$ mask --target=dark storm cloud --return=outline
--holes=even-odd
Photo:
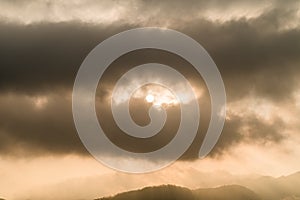
[[[229,100],[241,97],[250,92],[255,92],[258,96],[270,97],[270,100],[283,100],[289,97],[290,93],[295,89],[297,78],[299,74],[299,65],[300,61],[299,57],[300,47],[300,29],[284,30],[280,30],[280,20],[288,22],[289,16],[296,15],[297,9],[287,10],[283,10],[275,9],[263,14],[257,18],[247,20],[245,19],[235,20],[224,23],[212,23],[205,21],[195,22],[190,24],[185,31],[188,32],[207,49],[219,68],[223,76],[226,86]]]
[[[267,95],[274,99],[287,97],[294,88],[295,76],[298,72],[300,45],[299,37],[300,33],[299,29],[295,29],[279,31],[280,25],[279,21],[288,21],[298,10],[281,10],[277,8],[261,15],[257,18],[248,20],[244,19],[235,20],[223,23],[213,22],[202,19],[192,20],[188,24],[174,23],[170,26],[191,36],[203,45],[212,56],[219,68],[225,80],[230,99],[240,93],[242,95],[251,90],[255,90],[259,95]],[[1,57],[0,64],[1,68],[0,85],[0,90],[15,90],[26,91],[50,89],[57,86],[71,88],[76,73],[81,63],[89,51],[99,43],[108,37],[118,32],[138,26],[124,23],[109,26],[93,25],[75,22],[50,24],[35,24],[26,26],[2,23],[0,27]]]
[[[83,153],[85,152],[78,137],[72,120],[71,107],[71,102],[69,98],[65,97],[66,94],[62,94],[58,92],[54,93],[48,93],[46,102],[42,102],[40,106],[38,103],[38,98],[44,98],[42,97],[35,97],[19,94],[7,93],[1,95],[0,102],[0,108],[1,112],[0,119],[0,135],[1,139],[0,144],[0,151],[2,151],[3,155],[37,154],[50,153]]]
[[[28,93],[41,92],[48,90],[52,91],[60,87],[69,89],[72,87],[73,81],[81,63],[87,54],[100,42],[111,35],[123,30],[123,27],[101,27],[91,26],[73,22],[67,23],[30,25],[26,26],[11,24],[7,24],[2,22],[0,26],[0,39],[1,47],[0,52],[1,56],[0,63],[1,68],[0,83],[0,91],[15,91]]]
[[[0,22],[0,94],[1,98],[0,111],[0,151],[4,154],[8,154],[18,147],[28,149],[32,153],[40,152],[57,153],[86,153],[77,135],[72,121],[71,104],[70,95],[77,70],[85,57],[97,44],[113,34],[132,28],[142,26],[137,22],[124,20],[110,25],[92,24],[77,21],[60,23],[51,23],[47,22],[28,25]],[[266,98],[274,102],[281,102],[289,99],[296,86],[297,77],[299,77],[300,51],[300,28],[283,28],[297,13],[297,9],[290,6],[277,7],[262,14],[258,17],[249,19],[245,18],[235,19],[224,22],[210,21],[203,18],[189,19],[188,23],[183,20],[171,18],[165,11],[169,10],[176,13],[180,16],[187,12],[193,14],[201,8],[205,10],[205,3],[183,4],[187,7],[181,7],[180,3],[172,5],[167,3],[139,2],[138,9],[145,8],[149,12],[159,8],[157,14],[154,19],[147,22],[148,25],[160,25],[159,18],[168,19],[169,27],[180,31],[194,38],[207,49],[221,71],[226,87],[228,100],[232,102],[250,94],[260,97]],[[215,149],[214,153],[221,153],[235,144],[242,142],[264,142],[268,141],[279,142],[284,138],[282,131],[287,127],[280,119],[272,124],[266,124],[252,116],[245,119],[237,117],[226,123],[222,136]],[[199,133],[198,139],[183,158],[196,158],[203,135]],[[44,95],[49,99],[46,106],[39,109],[35,107],[33,98]],[[246,125],[250,127],[251,133],[247,135],[240,130]],[[98,95],[104,98],[110,93],[105,89]],[[238,6],[249,6],[254,4],[247,2],[241,2]],[[124,66],[134,63],[129,59],[124,59]],[[207,123],[209,116],[206,109],[203,120]],[[111,88],[109,81],[112,77],[107,77],[106,84]],[[147,54],[140,53],[143,59],[147,60]],[[224,1],[218,8],[227,7]],[[199,131],[205,133],[205,124]],[[165,57],[157,53],[164,63]],[[212,2],[213,7],[220,3]],[[118,69],[123,69],[120,63]],[[187,70],[186,75],[192,75]],[[280,6],[280,1],[275,4]],[[175,16],[171,12],[170,16]]]

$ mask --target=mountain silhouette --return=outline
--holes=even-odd
[[[130,191],[118,194],[114,196],[110,197],[104,197],[97,200],[169,200],[182,200],[180,199],[189,200],[258,200],[300,200],[300,192],[299,188],[300,184],[300,172],[298,172],[293,174],[276,178],[265,176],[253,179],[240,181],[237,185],[227,185],[215,188],[204,188],[193,190],[183,187],[172,185],[164,185],[158,186],[148,187],[138,190]]]
[[[193,192],[195,193],[197,198],[195,199],[215,200],[258,200],[260,199],[258,195],[256,193],[249,189],[245,187],[238,185],[226,185],[228,186],[224,186],[216,188],[210,188],[198,189]]]
[[[163,186],[148,187],[138,190],[131,191],[118,194],[112,197],[105,197],[96,200],[203,200],[201,199],[210,200],[233,200],[237,199],[244,200],[260,200],[260,198],[252,191],[243,186],[233,185],[224,186],[216,188],[208,188],[202,189],[192,190],[182,187],[171,185],[161,185]]]

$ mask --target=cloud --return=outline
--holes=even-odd
[[[86,23],[90,23],[108,25],[115,23],[125,22],[129,24],[135,24],[137,23],[145,25],[153,23],[158,23],[161,25],[167,25],[175,22],[179,20],[186,22],[203,18],[214,21],[219,21],[224,22],[243,18],[247,19],[254,18],[272,9],[278,8],[287,10],[293,8],[299,8],[299,2],[292,0],[284,3],[275,0],[271,1],[252,1],[246,0],[240,1],[232,0],[224,2],[217,0],[210,1],[198,0],[191,0],[187,3],[179,0],[171,1],[170,0],[159,2],[154,1],[132,0],[126,2],[117,0],[115,1],[102,1],[80,0],[67,2],[59,0],[49,1],[45,0],[31,1],[33,0],[21,1],[12,1],[4,0],[0,2],[0,19],[11,22],[23,24],[33,24],[43,22],[57,23],[62,22],[78,21]],[[289,22],[298,26],[297,18],[299,20],[299,14]]]
[[[1,154],[4,156],[9,156],[14,155],[18,156],[23,155],[41,155],[45,153],[85,153],[85,151],[77,135],[72,119],[71,111],[70,96],[62,96],[58,93],[52,94],[48,94],[45,96],[31,96],[11,93],[9,94],[1,95],[0,102],[1,102],[0,133],[1,140],[0,144],[1,148]]]
[[[42,13],[26,17],[22,19],[15,14],[17,8],[7,1],[2,2],[7,11],[2,13],[0,41],[0,102],[1,113],[0,128],[0,148],[1,154],[9,155],[21,153],[15,149],[24,149],[31,154],[59,154],[76,153],[87,155],[78,137],[72,121],[71,104],[71,92],[76,73],[86,55],[100,42],[112,35],[131,28],[147,25],[164,26],[178,30],[192,37],[205,47],[216,63],[220,70],[224,80],[229,103],[237,102],[241,99],[251,96],[258,99],[265,99],[267,102],[286,106],[294,94],[298,84],[300,57],[299,27],[295,21],[299,16],[299,10],[296,3],[292,2],[280,8],[280,2],[274,2],[270,5],[257,5],[248,1],[224,3],[213,1],[207,4],[200,1],[193,4],[186,4],[165,2],[158,4],[152,2],[134,1],[128,3],[114,2],[119,6],[108,6],[121,16],[125,13],[130,14],[126,19],[112,18],[107,14],[109,22],[98,23],[81,16],[95,3],[79,1],[79,5],[83,6],[83,11],[79,11],[72,5],[58,1],[46,4],[42,2],[29,1],[23,12],[40,8],[43,12],[48,11],[49,16],[57,10],[57,16],[49,17]],[[227,121],[223,133],[214,153],[221,154],[233,146],[243,142],[254,143],[259,142],[264,143],[268,141],[278,143],[286,138],[285,133],[288,127],[285,121],[280,118],[270,123],[261,120],[258,114],[248,110],[248,116],[232,115],[231,119]],[[114,82],[130,67],[147,62],[154,61],[170,65],[179,70],[195,84],[201,81],[201,77],[196,75],[189,64],[184,60],[169,53],[151,50],[133,52],[118,59],[107,72],[107,76],[103,78],[102,83],[104,87],[100,88],[98,94],[100,101],[108,97]],[[195,159],[208,124],[209,114],[209,98],[207,90],[200,101],[204,123],[194,143],[182,159]],[[249,8],[252,14],[231,16],[221,15],[213,19],[199,13],[203,11],[210,11],[217,14],[212,8],[229,11],[236,8],[242,11]],[[114,124],[104,103],[103,107],[109,125]],[[161,138],[158,146],[170,140],[170,136]],[[65,6],[71,8],[64,15],[60,9]],[[142,142],[140,147],[153,148],[151,145],[147,146]],[[96,9],[103,9],[107,3],[103,3]],[[133,146],[127,144],[135,142],[128,137],[129,142],[123,146]],[[91,11],[91,16],[97,15],[97,11]],[[176,127],[166,128],[173,131]],[[238,102],[242,105],[248,102]],[[78,17],[73,14],[79,12]],[[136,12],[131,12],[136,7]],[[202,80],[201,86],[205,87]],[[116,143],[123,140],[117,139]],[[136,15],[140,16],[135,20]],[[220,20],[222,16],[226,18]],[[117,132],[117,128],[112,129]]]

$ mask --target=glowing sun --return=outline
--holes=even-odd
[[[170,106],[178,104],[178,102],[177,100],[171,92],[167,90],[163,89],[164,90],[158,89],[156,90],[153,88],[152,87],[150,91],[145,91],[145,93],[146,93],[144,98],[147,103],[150,103],[156,106]]]
[[[146,97],[146,101],[149,103],[152,103],[154,100],[154,96],[150,94],[149,93]]]

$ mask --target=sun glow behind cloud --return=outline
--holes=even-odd
[[[152,86],[148,86],[143,89],[139,90],[134,93],[133,98],[137,98],[137,99],[145,97],[146,102],[156,106],[166,106],[166,107],[170,106],[174,106],[178,104],[178,100],[177,99],[171,91],[166,88],[160,86],[150,85]]]
[[[172,92],[172,91],[167,88],[164,87],[156,84],[151,84],[143,86],[139,89],[137,89],[130,97],[130,93],[125,89],[131,87],[124,86],[124,89],[120,90],[117,90],[121,92],[116,93],[116,95],[112,97],[112,100],[119,104],[123,102],[127,99],[133,98],[143,100],[148,103],[150,103],[153,105],[166,107],[173,106],[177,106],[180,102]],[[188,104],[194,97],[189,95],[186,91],[182,84],[178,83],[177,85],[174,85],[174,87],[179,93],[180,97],[183,101],[182,103]],[[192,88],[195,92],[195,96],[199,99],[204,91],[200,88],[196,88],[198,89]],[[135,84],[136,82],[134,81],[129,84]],[[110,100],[110,97],[106,99]]]

